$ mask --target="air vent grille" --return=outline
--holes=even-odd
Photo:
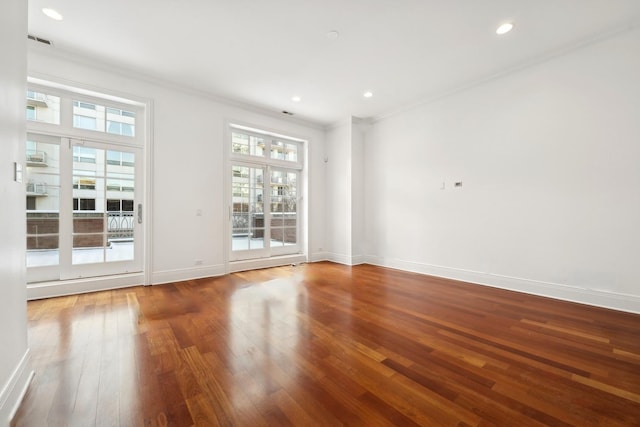
[[[31,40],[51,46],[54,44],[49,40],[34,36],[29,34],[28,37],[29,40]]]

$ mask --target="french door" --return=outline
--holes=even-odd
[[[301,247],[299,242],[300,228],[298,212],[300,174],[298,170],[277,166],[233,161],[231,167],[231,199],[230,218],[231,242],[230,261],[236,261],[299,253]]]
[[[62,280],[137,272],[142,271],[143,246],[142,207],[142,149],[137,147],[30,133],[27,138],[26,180],[27,196],[27,282]]]

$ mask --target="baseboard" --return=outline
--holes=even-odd
[[[367,257],[361,255],[353,256],[345,254],[340,254],[329,252],[325,252],[326,257],[325,260],[345,265],[353,266],[354,265],[362,264],[366,262]]]
[[[305,254],[296,254],[292,255],[288,255],[266,258],[229,262],[229,272],[235,272],[281,266],[286,265],[302,263],[307,261]]]
[[[371,256],[363,256],[364,262],[374,265],[462,281],[480,285],[488,286],[584,304],[622,311],[640,314],[640,296],[593,290],[566,285],[535,280],[455,268],[425,264],[408,261]]]
[[[221,265],[204,266],[196,268],[178,269],[153,272],[151,276],[151,283],[154,285],[190,280],[202,278],[220,276],[225,274],[225,269],[224,265],[220,264]]]
[[[144,282],[144,273],[130,274],[107,276],[58,281],[34,283],[27,285],[27,299],[32,300],[84,293],[101,291],[142,285]]]
[[[15,415],[34,375],[33,371],[29,369],[31,354],[28,348],[5,385],[0,392],[0,427],[8,427]]]
[[[315,252],[317,253],[312,253],[309,257],[309,262],[315,262],[328,261],[329,259],[329,253],[327,252]]]

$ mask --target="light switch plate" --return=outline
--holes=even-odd
[[[22,183],[23,179],[23,173],[22,164],[18,162],[14,162],[14,181],[18,183]]]

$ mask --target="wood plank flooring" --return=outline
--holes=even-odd
[[[30,302],[28,306],[30,347],[36,375],[12,426],[282,426],[349,425],[376,426],[640,426],[640,316],[366,265],[350,267],[325,262],[231,274],[227,276],[149,287],[139,287]]]

